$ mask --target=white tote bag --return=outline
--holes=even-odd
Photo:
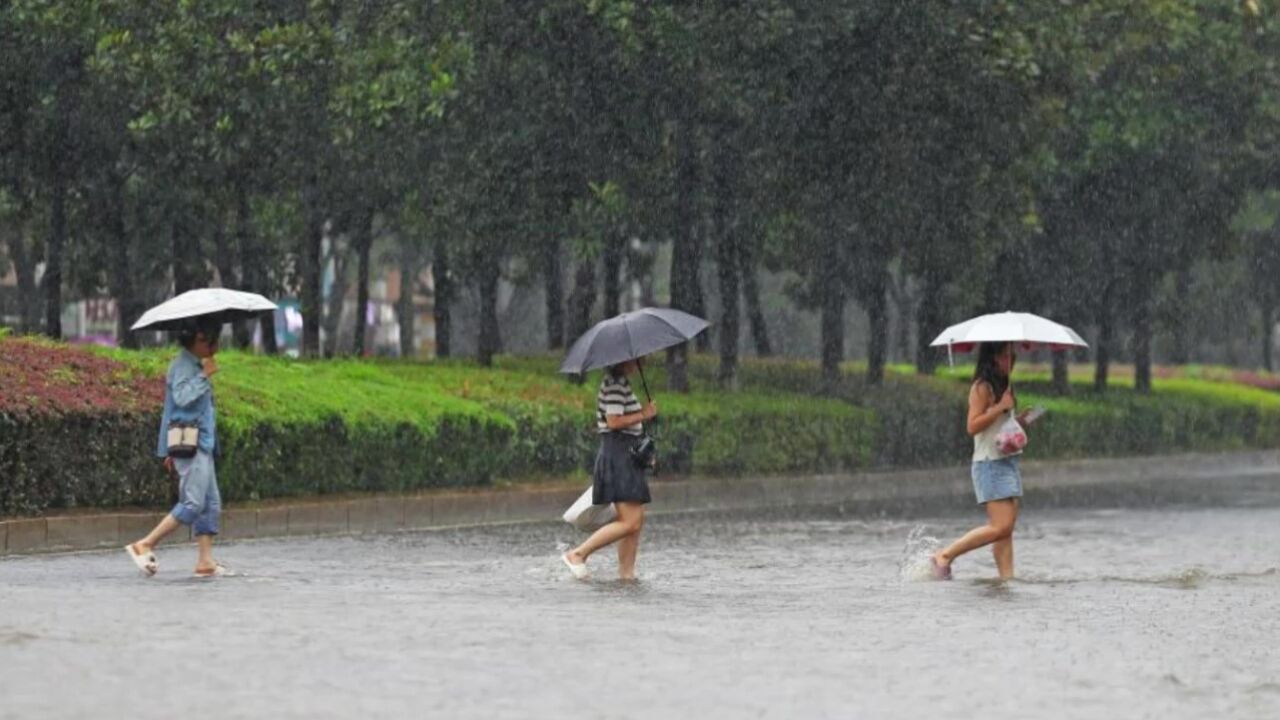
[[[613,521],[617,515],[613,504],[593,505],[593,487],[589,486],[586,490],[563,514],[564,521],[585,532],[591,532]]]

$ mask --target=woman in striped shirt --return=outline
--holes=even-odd
[[[618,542],[619,577],[624,580],[634,580],[640,535],[644,521],[644,507],[651,499],[644,468],[638,467],[630,452],[631,447],[643,433],[643,423],[657,416],[657,403],[650,402],[642,406],[632,390],[627,376],[639,369],[639,359],[606,368],[597,397],[597,428],[601,441],[593,471],[593,504],[600,505],[613,503],[617,514],[616,519],[598,530],[582,544],[563,555],[563,559],[575,577],[582,579],[588,576],[585,562],[595,551]]]

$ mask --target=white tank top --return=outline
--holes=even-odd
[[[973,437],[974,445],[973,462],[996,460],[1006,456],[997,449],[996,439],[1002,426],[1007,422],[1008,418],[1013,417],[1016,411],[1012,409],[1001,414],[999,418],[988,427]]]

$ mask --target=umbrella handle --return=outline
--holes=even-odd
[[[646,395],[646,399],[650,402],[652,402],[652,398],[644,375],[642,359],[637,358],[636,362],[642,383],[642,386]]]
[[[642,359],[637,358],[636,362],[647,401],[652,402],[652,398],[644,375]],[[649,424],[656,425],[656,419]],[[653,434],[656,438],[656,433]]]

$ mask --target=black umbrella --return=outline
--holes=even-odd
[[[585,333],[573,344],[560,368],[561,373],[581,374],[590,370],[614,365],[641,357],[688,341],[708,327],[708,321],[678,310],[663,308],[642,308],[600,322]]]

